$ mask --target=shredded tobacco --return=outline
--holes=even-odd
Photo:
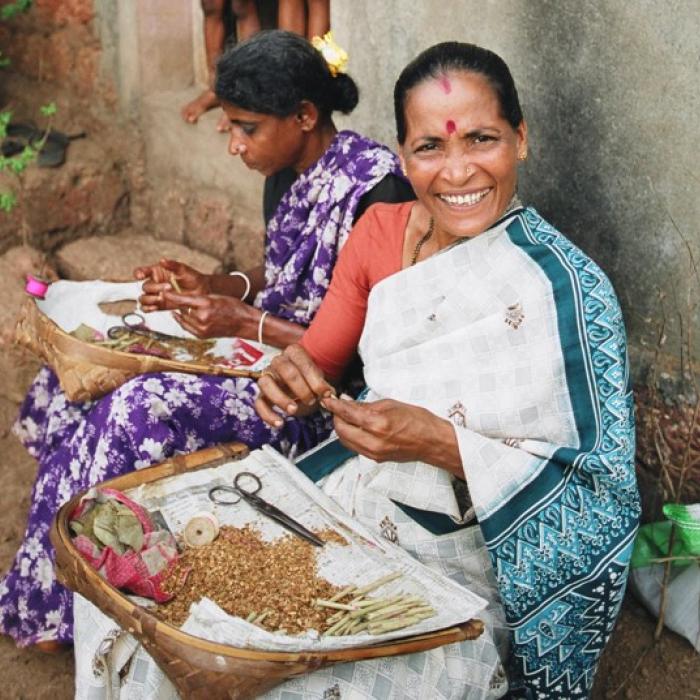
[[[171,601],[155,608],[156,616],[175,626],[181,626],[187,618],[190,605],[204,597],[210,598],[229,614],[250,619],[269,631],[285,630],[289,634],[296,634],[311,629],[322,631],[328,627],[327,620],[337,611],[314,605],[317,599],[329,599],[343,589],[317,576],[316,547],[292,534],[271,542],[264,541],[257,530],[248,526],[240,529],[223,525],[217,539],[210,544],[196,548],[187,548],[169,572],[163,584],[163,590],[176,595]],[[347,545],[347,541],[334,531],[327,529],[315,533],[326,542]]]

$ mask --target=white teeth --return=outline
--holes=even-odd
[[[474,205],[486,196],[491,188],[487,188],[479,192],[461,195],[438,195],[441,199],[449,204],[460,205]]]

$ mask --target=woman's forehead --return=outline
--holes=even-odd
[[[444,120],[460,121],[473,118],[478,120],[489,119],[502,119],[500,103],[497,94],[487,79],[478,73],[462,71],[441,74],[427,79],[414,87],[408,92],[405,104],[405,114],[408,127],[435,120]]]
[[[237,121],[260,121],[270,116],[266,114],[247,110],[230,103],[222,102],[222,107],[229,119]]]

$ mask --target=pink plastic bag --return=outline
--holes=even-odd
[[[85,497],[71,515],[69,520],[80,518],[98,500],[114,499],[128,507],[135,515],[142,526],[144,535],[143,546],[139,552],[129,550],[120,555],[110,546],[99,547],[85,535],[78,535],[72,539],[76,547],[83,557],[112,585],[152,599],[159,603],[165,602],[173,596],[162,590],[162,583],[171,564],[178,559],[177,545],[173,536],[169,531],[155,528],[147,512],[139,505],[115,489],[105,488],[98,490],[98,497]]]

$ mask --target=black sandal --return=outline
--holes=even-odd
[[[10,123],[6,129],[6,137],[1,144],[0,149],[4,157],[11,157],[22,152],[27,145],[39,144],[46,133],[31,123]],[[64,164],[67,148],[71,140],[86,137],[86,131],[70,135],[56,130],[51,130],[39,151],[37,162],[40,167],[57,167]]]

